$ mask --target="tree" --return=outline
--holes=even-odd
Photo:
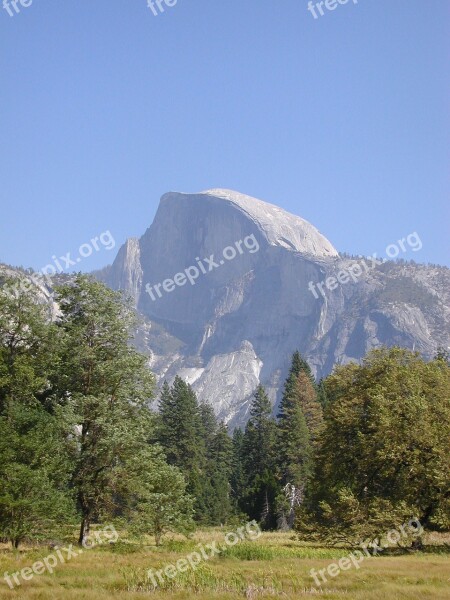
[[[15,295],[0,289],[0,479],[0,536],[9,538],[16,548],[25,539],[46,539],[72,522],[76,501],[81,521],[79,543],[85,542],[92,521],[119,516],[127,512],[135,516],[134,523],[143,522],[155,532],[158,542],[168,526],[182,530],[190,524],[191,499],[185,493],[185,482],[178,470],[168,466],[158,447],[150,445],[154,432],[154,416],[149,407],[153,386],[153,378],[146,364],[147,360],[128,344],[134,319],[133,312],[120,295],[86,276],[79,275],[56,290],[60,311],[55,325],[51,312],[35,290],[24,290],[24,286],[17,286]]]
[[[171,388],[166,381],[162,388],[160,397],[157,434],[156,438],[166,453],[169,463],[179,468],[187,480],[187,491],[194,497],[195,517],[197,522],[216,525],[228,521],[231,511],[229,479],[231,475],[232,443],[225,426],[217,423],[212,407],[206,403],[199,404],[193,389],[179,377],[176,377]]]
[[[194,497],[195,516],[197,521],[208,522],[210,517],[210,513],[208,505],[208,492],[210,492],[210,482],[207,472],[207,462],[204,423],[202,423],[202,416],[196,395],[190,386],[177,376],[170,389],[167,385],[163,386],[159,404],[159,411],[157,433],[156,439],[162,447],[169,463],[179,468],[186,479],[188,493]]]
[[[276,526],[276,518],[274,504],[279,488],[275,473],[276,424],[271,415],[271,405],[263,386],[259,385],[254,394],[250,410],[250,418],[245,429],[242,445],[244,470],[246,486],[246,493],[242,501],[242,510],[248,514],[251,519],[256,519],[265,527],[269,529]]]
[[[284,488],[293,489],[299,498],[304,496],[307,492],[313,472],[314,452],[322,425],[322,409],[317,396],[317,389],[308,364],[301,357],[297,351],[293,356],[292,363],[285,385],[278,418],[278,465],[281,481]],[[280,524],[292,528],[295,518],[298,502],[294,502],[283,492],[277,497],[277,504]]]
[[[322,377],[317,385],[317,399],[320,404],[321,405],[323,410],[325,410],[329,402],[329,400],[325,384],[323,379]]]
[[[178,414],[176,410],[176,402],[168,382],[164,380],[160,393],[158,405],[159,410],[156,422],[155,439],[163,448],[167,459],[170,464],[177,464],[180,453],[178,449]]]
[[[313,454],[310,434],[300,398],[300,385],[294,387],[288,396],[284,396],[280,409],[278,425],[278,453],[281,478],[284,485],[289,483],[298,487],[305,486],[312,474],[312,464]]]
[[[233,433],[232,442],[232,469],[230,479],[231,495],[234,512],[240,512],[245,494],[246,487],[244,463],[244,451],[243,447],[244,441],[244,433],[240,428],[236,428]]]
[[[9,539],[16,549],[26,539],[30,540],[47,539],[61,531],[61,525],[70,523],[74,510],[74,504],[68,486],[71,466],[68,457],[67,421],[59,406],[55,405],[51,397],[52,391],[49,379],[55,360],[55,330],[49,319],[47,307],[38,301],[35,293],[13,279],[6,279],[4,287],[0,288],[0,525],[0,536]],[[15,294],[8,293],[15,288]]]
[[[146,458],[142,457],[130,463],[131,481],[137,483],[133,491],[127,512],[130,522],[130,532],[139,537],[148,534],[154,535],[157,547],[159,546],[164,535],[168,532],[190,533],[194,529],[193,514],[193,500],[186,492],[186,482],[179,469],[166,463],[163,455],[146,451]],[[141,472],[143,460],[148,466],[143,478]]]
[[[43,404],[51,393],[49,377],[56,360],[56,332],[50,321],[48,307],[37,299],[35,292],[17,284],[22,278],[8,278],[3,279],[3,285],[0,289],[0,414],[7,410],[8,404],[17,402],[21,404],[32,403],[36,400]],[[15,294],[10,293],[11,288],[15,290]]]
[[[74,280],[56,289],[61,313],[58,320],[62,341],[59,370],[54,383],[61,399],[70,399],[77,425],[77,441],[74,457],[75,466],[72,481],[76,491],[81,517],[79,544],[83,543],[88,535],[91,521],[118,510],[115,499],[121,476],[128,461],[132,459],[140,447],[148,442],[152,428],[152,416],[148,406],[153,391],[153,378],[146,365],[146,358],[131,347],[128,343],[134,318],[132,311],[124,302],[120,294],[83,275],[77,275]],[[149,468],[142,463],[143,474]]]
[[[290,369],[284,387],[284,396],[290,396],[294,390],[296,384],[296,380],[300,373],[305,373],[313,386],[316,387],[316,384],[310,367],[308,363],[304,360],[299,352],[295,351],[292,357]]]
[[[450,366],[450,354],[449,350],[443,347],[439,347],[436,353],[435,358],[436,360],[440,360],[447,364],[447,366]]]
[[[303,531],[314,528],[317,533],[334,532],[340,540],[343,534],[357,538],[365,533],[374,535],[414,517],[419,519],[423,527],[448,527],[450,520],[450,493],[448,440],[450,436],[450,370],[445,361],[439,358],[427,363],[418,354],[399,348],[383,348],[369,353],[361,366],[353,364],[337,368],[325,383],[333,398],[325,414],[325,425],[318,454],[315,488],[299,526]]]
[[[308,376],[305,372],[301,372],[296,379],[294,390],[294,396],[298,401],[304,415],[310,441],[313,447],[317,446],[318,442],[318,438],[322,429],[323,423],[323,410],[317,396],[317,391],[315,387]]]
[[[165,382],[160,399],[157,438],[163,448],[169,463],[178,466],[186,476],[188,484],[198,477],[200,465],[205,453],[205,445],[201,435],[202,426],[197,398],[192,388],[177,376],[170,389]]]
[[[233,443],[228,433],[227,427],[224,423],[220,423],[212,439],[208,450],[209,458],[209,467],[211,475],[211,483],[213,500],[211,510],[212,524],[226,524],[232,514],[232,508],[230,494],[230,480],[232,471],[233,451]]]
[[[69,488],[70,466],[67,455],[64,451],[64,432],[61,428],[61,420],[58,415],[50,415],[40,406],[16,406],[9,406],[7,412],[0,417],[0,536],[8,539],[16,549],[25,540],[47,540],[64,532],[64,527],[72,524],[75,516],[74,501]]]

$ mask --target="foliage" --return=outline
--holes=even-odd
[[[278,463],[279,475],[283,486],[293,486],[294,491],[298,490],[297,494],[288,499],[285,492],[279,494],[277,498],[277,509],[280,526],[292,528],[297,508],[310,483],[313,474],[314,460],[314,452],[317,447],[323,420],[322,411],[322,406],[318,399],[318,389],[315,383],[309,365],[296,351],[293,356],[290,370],[285,385],[278,418]]]
[[[298,523],[299,530],[308,531],[308,525],[323,532],[334,530],[338,540],[344,531],[358,535],[372,534],[374,530],[391,529],[402,519],[418,518],[424,527],[448,527],[450,523],[449,505],[450,489],[449,473],[450,393],[450,370],[445,361],[437,359],[427,363],[418,354],[399,348],[373,350],[360,366],[352,365],[337,368],[326,383],[333,399],[325,414],[325,428],[321,436],[314,485],[308,504]]]
[[[134,536],[154,535],[158,545],[168,531],[190,533],[195,523],[221,525],[245,518],[256,519],[265,529],[294,524],[303,537],[333,543],[355,543],[366,537],[378,537],[416,517],[427,529],[444,530],[450,528],[450,372],[448,351],[440,348],[434,360],[426,363],[418,354],[398,348],[373,350],[362,362],[339,367],[317,385],[307,362],[296,351],[283,391],[278,420],[273,419],[270,401],[262,385],[255,390],[245,431],[236,430],[231,438],[224,423],[219,424],[209,403],[200,404],[192,388],[179,377],[162,387],[158,415],[150,411],[154,382],[146,361],[130,344],[135,313],[119,294],[86,276],[78,275],[56,289],[60,312],[56,316],[34,292],[4,278],[0,298],[0,536],[18,547],[22,542],[54,538],[77,517],[80,523],[79,543],[83,543],[93,522],[120,518]],[[243,546],[235,556],[253,553]]]
[[[156,439],[163,449],[170,464],[179,468],[186,479],[188,493],[194,496],[195,520],[205,524],[221,524],[227,522],[232,514],[230,482],[232,464],[232,443],[224,424],[218,424],[211,407],[207,404],[200,405],[192,388],[179,377],[176,377],[171,388],[165,381],[161,391]]]
[[[129,466],[128,475],[135,484],[127,513],[130,523],[129,532],[140,538],[149,534],[154,535],[158,547],[164,535],[168,532],[178,532],[188,534],[194,530],[193,513],[193,499],[186,492],[186,482],[180,471],[175,467],[167,464],[162,454],[146,450],[146,456],[138,456]],[[145,460],[146,469],[145,474],[141,474],[142,464]]]
[[[138,449],[147,442],[151,429],[152,419],[148,404],[153,388],[153,379],[146,365],[145,357],[139,354],[128,344],[133,318],[132,310],[122,301],[121,295],[86,276],[78,275],[73,281],[56,289],[61,313],[58,320],[62,341],[59,371],[54,384],[60,399],[70,398],[77,425],[77,443],[74,455],[74,469],[72,482],[77,494],[78,505],[81,512],[80,543],[84,541],[92,521],[114,513],[117,509],[115,497],[120,484],[120,477],[128,461],[134,457]],[[149,467],[142,463],[143,472]]]
[[[274,528],[276,524],[275,499],[279,491],[279,484],[277,480],[275,471],[276,459],[275,453],[276,449],[276,425],[271,416],[271,405],[263,386],[259,386],[254,394],[250,410],[250,418],[246,426],[242,442],[242,460],[245,484],[245,491],[240,503],[240,507],[250,518],[259,521],[264,528]]]
[[[48,323],[45,307],[37,303],[33,294],[28,291],[11,295],[4,286],[0,291],[0,517],[0,536],[9,539],[16,549],[24,540],[37,540],[50,538],[59,532],[61,524],[70,522],[74,512],[74,506],[69,487],[70,463],[64,450],[67,446],[66,428],[69,421],[59,408],[52,403],[49,393],[53,359],[55,355],[53,342],[55,331]],[[3,282],[12,290],[17,283],[14,279]]]

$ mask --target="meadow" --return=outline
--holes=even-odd
[[[385,600],[439,600],[450,599],[450,564],[448,552],[448,537],[429,536],[423,552],[392,552],[388,555],[368,558],[362,562],[359,569],[352,567],[320,586],[316,585],[310,574],[311,568],[319,570],[347,555],[350,549],[313,547],[298,541],[291,533],[267,532],[254,541],[242,541],[210,559],[201,562],[195,570],[189,569],[172,579],[167,578],[156,589],[147,575],[149,569],[157,570],[183,559],[203,545],[215,542],[221,546],[228,529],[215,528],[197,531],[189,540],[176,535],[157,548],[149,538],[147,545],[132,544],[121,537],[116,543],[85,550],[64,563],[56,566],[53,573],[43,572],[11,590],[3,578],[3,573],[14,573],[44,558],[55,550],[46,546],[26,547],[15,552],[5,545],[0,547],[0,599],[49,600],[69,599],[100,600],[112,599],[133,600],[149,597],[154,599],[183,600],[195,597],[201,600],[250,599],[269,597],[289,598],[320,597],[330,599]]]

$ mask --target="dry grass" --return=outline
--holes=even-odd
[[[278,598],[294,598],[319,597],[329,599],[378,600],[450,600],[450,572],[448,555],[437,548],[432,552],[365,559],[360,569],[352,568],[331,579],[320,588],[313,581],[309,572],[311,568],[318,570],[346,555],[349,551],[340,549],[318,548],[303,545],[285,533],[267,533],[255,542],[243,542],[222,555],[204,563],[195,572],[189,571],[180,575],[167,588],[153,591],[146,574],[148,570],[174,563],[196,549],[197,543],[222,542],[227,530],[212,529],[198,532],[191,541],[176,537],[158,550],[153,546],[142,547],[122,544],[117,544],[114,548],[102,547],[90,550],[57,567],[52,575],[45,573],[21,584],[19,588],[10,590],[4,580],[0,579],[0,600],[22,599],[27,600],[98,600],[114,599],[127,600],[148,598],[172,600],[187,600],[194,596],[201,600]],[[0,573],[18,571],[47,556],[52,551],[46,548],[27,548],[17,554],[3,546],[0,550]],[[436,544],[442,540],[437,538],[432,540]]]

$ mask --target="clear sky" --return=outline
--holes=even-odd
[[[403,257],[449,265],[449,99],[450,4],[448,0],[358,0],[352,0],[314,19],[305,0],[181,0],[155,17],[145,0],[34,0],[12,17],[0,6],[0,262],[39,268],[109,230],[119,246],[128,237],[141,235],[152,222],[161,194],[171,190],[193,192],[219,187],[235,189],[278,205],[312,222],[341,251],[382,255],[387,245],[417,230],[424,245],[421,251]],[[112,262],[116,251],[102,250],[83,260],[77,268],[90,270]]]

